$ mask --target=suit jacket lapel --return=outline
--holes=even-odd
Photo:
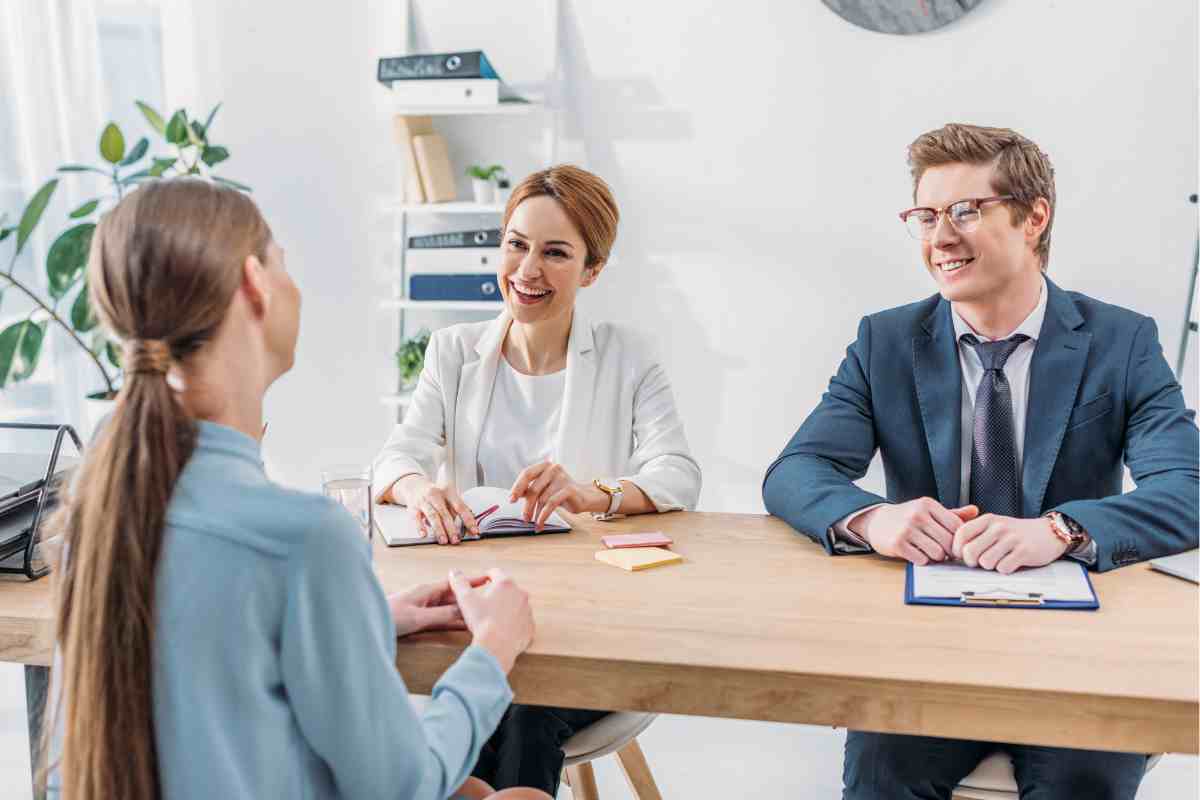
[[[1022,511],[1025,519],[1040,516],[1042,504],[1080,385],[1090,346],[1091,333],[1077,330],[1085,321],[1068,295],[1047,279],[1048,296],[1046,313],[1031,361],[1022,466]]]
[[[487,329],[475,344],[476,359],[463,364],[460,373],[456,405],[454,438],[451,449],[452,464],[451,473],[456,485],[461,491],[478,485],[477,472],[478,448],[483,426],[490,403],[503,343],[510,321],[508,313],[502,313]]]
[[[961,485],[961,422],[962,400],[961,371],[949,304],[943,298],[923,323],[926,333],[913,338],[914,379],[928,447],[941,503],[949,508],[959,505]]]
[[[587,438],[596,386],[596,356],[591,322],[576,308],[574,312],[568,346],[564,399],[560,419],[556,460],[570,471],[586,468],[582,458],[587,451]],[[598,476],[576,475],[572,472],[572,476],[578,481]]]

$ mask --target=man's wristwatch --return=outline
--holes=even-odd
[[[1057,511],[1050,511],[1043,516],[1050,521],[1051,528],[1056,537],[1067,544],[1067,553],[1073,552],[1088,542],[1089,538],[1085,530],[1073,519]]]
[[[619,479],[594,479],[593,485],[608,496],[610,500],[608,508],[606,512],[595,514],[594,518],[598,520],[605,520],[610,519],[615,515],[621,504],[623,495],[623,491]]]

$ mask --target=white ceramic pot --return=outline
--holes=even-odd
[[[84,417],[78,433],[85,446],[90,442],[100,422],[115,410],[115,399],[96,399],[89,397],[85,397],[83,402],[84,406]]]
[[[494,203],[494,184],[489,180],[483,180],[472,177],[472,188],[475,202],[479,204],[484,204],[489,205]]]
[[[497,186],[495,189],[495,203],[501,206],[506,206],[511,196],[514,187],[510,186],[503,188]]]

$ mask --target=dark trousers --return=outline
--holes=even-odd
[[[846,738],[843,781],[843,800],[950,800],[953,789],[990,753],[1001,750],[1011,755],[1021,800],[1133,800],[1146,767],[1147,757],[1142,754],[1104,752],[850,731]]]
[[[610,712],[513,704],[505,713],[495,732],[482,749],[478,762],[472,774],[498,790],[520,786],[540,789],[553,797],[557,794],[564,758],[562,746],[572,735],[603,717]]]

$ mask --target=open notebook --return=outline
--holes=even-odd
[[[564,533],[571,530],[571,526],[556,512],[552,513],[539,533],[534,531],[534,523],[523,520],[525,501],[521,499],[514,503],[508,502],[509,490],[492,487],[477,487],[463,492],[463,499],[477,519],[480,532],[478,536],[467,534],[462,537],[463,542],[488,537]],[[391,505],[377,505],[374,510],[374,519],[381,537],[388,546],[401,546],[437,543],[436,537],[423,535],[413,513],[408,508]]]

